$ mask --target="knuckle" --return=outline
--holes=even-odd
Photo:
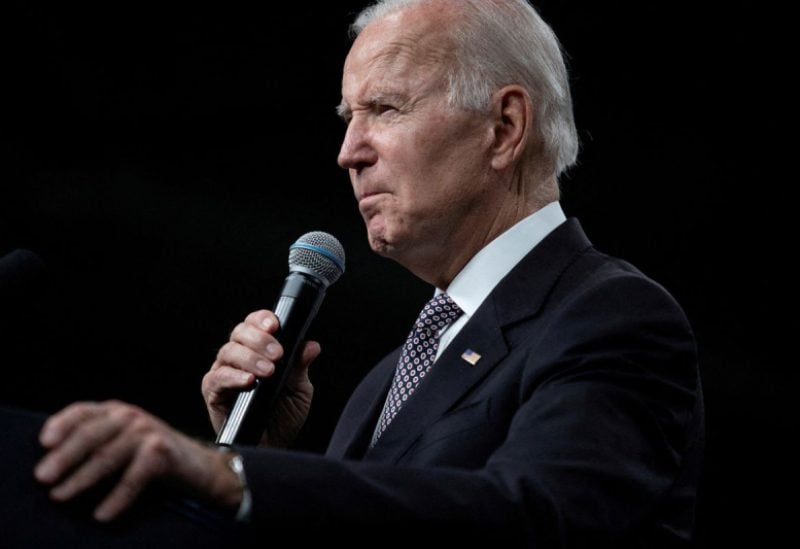
[[[79,402],[72,404],[63,410],[65,415],[73,415],[80,417],[85,417],[97,411],[99,405],[95,402],[85,401],[83,402]]]
[[[225,360],[220,362],[225,366],[240,370],[248,371],[252,370],[253,366],[262,356],[249,347],[242,345],[234,345],[229,348],[225,355]],[[220,372],[221,379],[225,379],[221,376],[229,376],[230,370]]]
[[[237,335],[238,334],[245,330],[247,326],[247,322],[245,321],[246,322],[241,322],[237,324],[231,332],[230,337],[232,341]]]
[[[216,357],[216,361],[221,364],[227,363],[228,359],[229,351],[231,343],[227,343],[220,347]]]
[[[168,446],[167,440],[163,433],[150,433],[145,439],[142,446],[146,453],[150,457],[159,457],[166,453]]]
[[[203,376],[201,383],[201,392],[206,398],[208,401],[208,395],[212,392],[213,388],[213,379],[214,373],[210,371]]]
[[[93,403],[87,402],[77,402],[67,407],[66,410],[74,411],[75,412],[80,413],[88,411],[93,407]]]
[[[217,360],[223,364],[227,364],[231,361],[233,356],[235,356],[235,351],[238,347],[240,345],[232,341],[230,341],[223,345],[220,349],[217,355]]]
[[[142,456],[145,465],[145,469],[156,474],[162,474],[167,470],[170,456],[171,443],[163,433],[152,433],[144,439],[142,446]]]
[[[215,364],[218,363],[223,363],[225,362],[225,358],[226,348],[228,344],[229,343],[226,343],[221,346],[217,352],[215,359]],[[214,367],[214,365],[212,365],[212,370]]]
[[[259,324],[264,317],[270,312],[264,309],[259,309],[261,310],[254,311],[247,315],[245,322],[247,324]]]
[[[118,423],[131,423],[144,414],[143,410],[133,405],[118,401],[110,401],[111,406],[106,410],[107,415],[113,420]]]
[[[272,329],[269,330],[274,332],[274,328],[279,325],[279,320],[273,311],[264,309],[249,314],[245,322],[261,330],[267,329],[264,324],[268,319],[272,324]]]
[[[201,392],[207,404],[215,400],[218,392],[225,386],[224,379],[224,368],[205,375],[201,384]]]
[[[137,434],[146,434],[152,431],[155,427],[153,422],[150,417],[142,413],[135,413],[130,415],[127,421],[130,431]]]
[[[265,332],[263,327],[255,326],[248,326],[235,334],[231,342],[245,347],[254,348],[263,344],[272,337],[269,333]]]

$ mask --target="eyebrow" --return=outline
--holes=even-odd
[[[349,106],[343,100],[336,108],[336,112],[339,117],[345,121],[349,118],[351,114],[351,110]]]
[[[378,91],[370,96],[365,105],[369,107],[373,107],[387,102],[394,103],[405,103],[406,99],[404,95],[394,92],[384,92]],[[347,120],[352,114],[352,110],[348,104],[343,100],[336,108],[336,112],[342,119]]]

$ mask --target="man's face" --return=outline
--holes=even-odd
[[[357,38],[345,62],[340,110],[348,125],[338,160],[340,165],[348,170],[360,211],[365,221],[371,246],[377,252],[395,259],[414,271],[420,263],[430,264],[458,242],[462,234],[468,234],[470,222],[482,207],[482,198],[486,191],[489,166],[488,153],[492,140],[492,128],[488,117],[448,105],[446,69],[448,56],[447,45],[438,34],[435,18],[419,9],[410,9],[370,24]]]

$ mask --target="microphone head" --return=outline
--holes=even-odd
[[[289,259],[289,272],[299,271],[308,273],[318,278],[327,286],[337,281],[345,269],[345,254],[342,246],[338,240],[330,234],[320,231],[314,231],[305,234],[290,246]]]

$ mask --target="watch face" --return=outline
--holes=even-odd
[[[241,522],[245,522],[249,521],[252,504],[252,497],[246,481],[242,456],[238,454],[233,454],[227,461],[227,465],[236,476],[239,482],[242,492],[242,497],[241,502],[235,516],[235,520]]]
[[[234,454],[228,461],[228,465],[233,472],[239,477],[240,481],[243,481],[244,470],[242,457],[238,454]]]

